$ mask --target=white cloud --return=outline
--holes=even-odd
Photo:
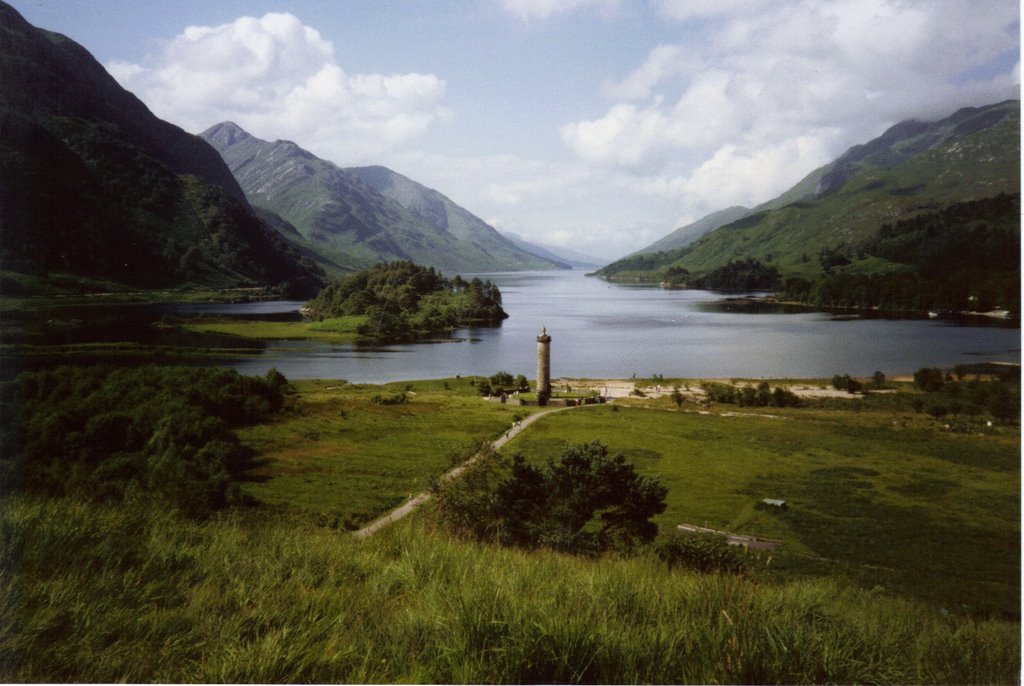
[[[749,12],[766,6],[771,0],[652,0],[652,3],[661,15],[671,19],[681,21],[697,19],[708,19],[739,12]]]
[[[619,4],[619,0],[500,0],[501,8],[523,21],[538,20],[544,20],[554,15],[566,13],[588,7],[594,7],[606,11],[613,9]]]
[[[306,147],[344,164],[371,161],[384,150],[423,133],[450,112],[442,105],[446,82],[432,74],[348,74],[335,62],[332,44],[291,14],[269,13],[260,18],[244,17],[220,26],[190,26],[165,45],[152,62],[142,65],[111,61],[106,67],[122,85],[136,93],[159,116],[196,133],[219,121],[232,120],[259,137],[297,139]]]
[[[897,121],[911,117],[940,117],[963,105],[989,103],[1012,96],[1019,88],[1019,69],[1001,68],[983,77],[970,74],[989,71],[1019,47],[1017,2],[1008,0],[985,2],[984,11],[968,0],[797,0],[785,3],[756,0],[657,0],[654,4],[661,15],[686,27],[684,42],[655,46],[640,65],[619,81],[603,84],[602,93],[616,100],[600,117],[565,124],[560,131],[564,144],[585,162],[625,172],[636,190],[656,194],[678,194],[712,210],[737,202],[749,204],[767,200],[851,145],[869,140]]]

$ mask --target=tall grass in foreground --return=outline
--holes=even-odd
[[[65,501],[4,500],[0,520],[0,677],[5,681],[258,682],[564,682],[809,683],[814,682],[1017,683],[1020,675],[1020,624],[949,616],[927,607],[820,580],[774,585],[736,576],[670,572],[652,557],[590,561],[549,553],[527,553],[454,541],[414,521],[365,541],[292,521],[276,521],[260,513],[236,512],[201,524],[139,503],[118,508]]]

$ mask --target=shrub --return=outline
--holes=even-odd
[[[375,394],[371,399],[372,402],[376,404],[390,406],[405,404],[408,402],[408,397],[404,392],[394,393],[395,394],[385,395]]]
[[[233,428],[262,421],[282,408],[288,381],[274,369],[263,378],[244,377],[231,370],[148,366],[135,368],[69,367],[23,373],[0,389],[0,416],[3,422],[0,456],[0,472],[7,488],[49,495],[68,495],[97,500],[116,500],[137,489],[154,495],[193,515],[241,501],[238,484],[251,462],[252,452],[239,443]]]
[[[508,388],[513,386],[514,382],[513,376],[509,373],[504,371],[501,371],[489,377],[490,384],[495,387],[502,388]]]
[[[629,550],[637,544],[653,541],[658,527],[649,518],[664,511],[667,490],[658,479],[639,475],[622,454],[610,455],[606,446],[596,441],[565,447],[558,462],[550,458],[543,467],[530,464],[517,454],[510,464],[493,459],[482,460],[465,473],[462,479],[435,487],[441,520],[455,530],[479,538],[525,548],[543,547],[571,553],[595,554],[608,549]]]
[[[832,382],[834,388],[851,393],[856,393],[860,391],[862,387],[861,383],[854,379],[848,374],[841,375],[834,375]]]
[[[941,390],[945,382],[945,376],[939,368],[920,368],[914,374],[914,383],[916,387],[926,392],[937,392]]]
[[[748,571],[748,565],[737,547],[728,545],[724,538],[717,536],[694,536],[672,535],[659,541],[655,547],[655,551],[659,558],[668,564],[669,569],[686,568],[701,572],[724,572],[738,574]]]

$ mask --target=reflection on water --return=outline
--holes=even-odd
[[[876,315],[851,319],[784,306],[738,307],[713,293],[610,284],[575,272],[534,272],[485,275],[500,287],[509,317],[500,326],[459,330],[445,341],[371,348],[300,341],[275,341],[246,345],[251,354],[220,359],[244,373],[261,373],[274,366],[290,378],[334,378],[368,382],[492,374],[500,370],[535,376],[536,337],[544,325],[552,336],[552,375],[583,377],[679,376],[684,377],[830,377],[834,374],[870,375],[878,369],[889,375],[910,372],[920,367],[984,361],[1020,362],[1020,329],[1004,325],[974,326],[988,321],[897,319]],[[299,302],[219,305],[132,306],[23,314],[11,337],[74,340],[125,340],[129,329],[144,342],[158,345],[242,348],[239,338],[196,334],[151,325],[166,317],[203,314],[261,319],[276,317],[298,318]],[[39,322],[79,320],[62,333],[51,328],[41,335]],[[8,334],[9,313],[4,315],[4,343],[13,342]]]

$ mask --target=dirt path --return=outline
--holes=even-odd
[[[425,491],[410,499],[405,503],[375,520],[363,528],[353,532],[357,538],[367,538],[386,526],[405,517],[431,498],[430,493]],[[514,438],[529,425],[543,417],[555,412],[571,409],[571,407],[560,407],[542,411],[529,415],[491,444],[492,450],[498,450]],[[469,466],[481,458],[485,454],[481,452],[442,476],[441,480],[449,480],[457,477]]]

